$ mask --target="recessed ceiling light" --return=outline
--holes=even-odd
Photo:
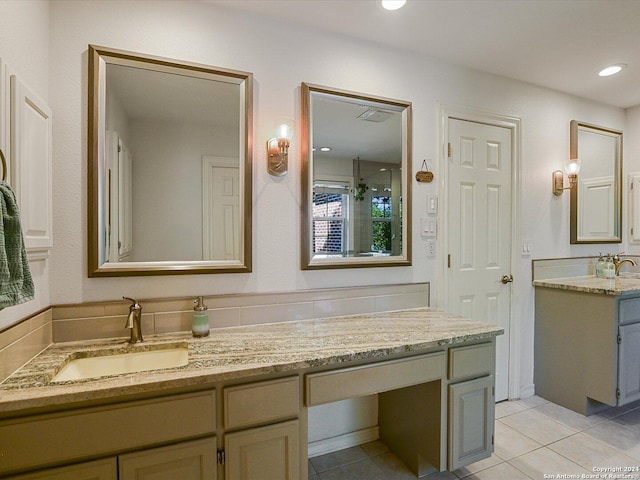
[[[625,66],[626,68],[626,64],[625,64],[619,63],[621,64],[617,64],[609,66],[603,69],[599,72],[599,76],[605,77],[606,76],[610,76],[619,73]]]
[[[319,149],[323,152],[327,152],[331,150],[331,148],[329,147],[322,147]]]
[[[382,0],[382,6],[387,10],[395,10],[399,9],[406,4],[406,0]]]

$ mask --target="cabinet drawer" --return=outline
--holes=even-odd
[[[297,376],[287,378],[225,388],[223,392],[224,402],[224,414],[225,428],[233,428],[266,422],[298,415],[300,408],[300,395],[299,378]]]
[[[430,354],[360,366],[306,375],[306,405],[312,406],[396,389],[427,382],[444,377],[446,370],[446,357],[443,351]]]
[[[448,370],[449,379],[452,380],[477,376],[491,374],[495,367],[495,349],[492,343],[481,344],[451,348],[449,351],[449,372]]]
[[[8,472],[65,462],[78,461],[94,456],[112,454],[136,448],[214,433],[216,428],[215,415],[215,391],[209,391],[164,397],[156,399],[129,402],[98,407],[80,409],[48,415],[41,415],[0,422],[0,475]],[[33,448],[37,445],[46,445],[48,448]]]
[[[640,298],[632,298],[630,299],[622,300],[619,302],[618,319],[619,323],[622,324],[636,322],[640,322]]]

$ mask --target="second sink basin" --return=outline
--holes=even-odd
[[[52,382],[58,382],[72,380],[77,380],[122,374],[185,366],[188,362],[188,347],[184,345],[173,345],[167,348],[114,354],[102,353],[97,356],[91,356],[72,359],[53,377]]]
[[[621,278],[640,279],[640,273],[634,272],[624,272],[619,275],[620,279]]]

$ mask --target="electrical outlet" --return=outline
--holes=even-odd
[[[435,258],[436,244],[435,240],[429,240],[426,242],[427,256],[427,257],[431,258]]]

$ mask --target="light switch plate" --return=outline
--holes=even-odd
[[[436,195],[428,195],[427,198],[427,213],[432,215],[436,215],[437,214],[438,206],[438,199]]]
[[[436,237],[437,229],[437,220],[434,218],[421,218],[421,235],[424,237],[432,237],[430,238]]]

